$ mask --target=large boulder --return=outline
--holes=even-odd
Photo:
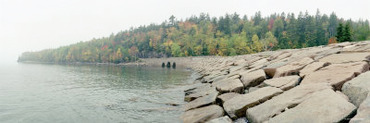
[[[287,90],[292,88],[296,86],[298,83],[300,79],[300,77],[296,75],[292,76],[289,76],[277,78],[269,79],[264,81],[263,83],[269,86],[275,87],[279,88],[283,90]]]
[[[242,117],[245,116],[245,111],[249,108],[259,104],[271,98],[272,97],[277,95],[283,92],[282,90],[274,87],[265,87],[260,89],[259,89],[250,93],[237,96],[231,99],[226,101],[223,105],[224,108],[228,115],[232,118]]]
[[[231,119],[227,116],[225,116],[223,117],[218,118],[205,122],[208,123],[233,123]]]
[[[350,123],[369,123],[370,121],[370,93],[367,98],[362,102],[357,110],[357,114],[351,119]]]
[[[307,65],[313,62],[314,60],[312,58],[306,57],[304,58],[294,62],[292,62],[284,66],[277,68],[275,74],[274,73],[274,78],[285,76],[291,75],[298,74],[299,70],[300,70]]]
[[[331,64],[328,62],[314,62],[304,67],[303,69],[299,71],[299,75],[302,77],[304,77],[304,76],[314,72],[320,69],[321,68],[325,67]]]
[[[335,63],[333,64],[338,63],[344,63],[357,62],[366,61],[370,61],[370,52],[362,52],[360,53],[348,53],[334,54],[323,58],[318,61],[323,62],[324,62]]]
[[[370,71],[363,73],[349,81],[344,84],[342,88],[342,92],[349,97],[350,101],[355,105],[358,107],[367,96],[370,91]]]
[[[240,79],[244,86],[245,87],[250,87],[258,85],[266,79],[266,75],[264,71],[262,70],[256,70],[258,71],[248,72],[241,73],[241,79]]]
[[[337,64],[330,65],[319,70],[306,76],[302,81],[301,84],[323,83],[328,83],[332,85],[336,90],[340,90],[343,84],[347,81],[353,78],[357,75],[364,72],[369,70],[369,66],[368,63],[364,62],[355,62],[357,63]]]
[[[209,105],[215,103],[216,99],[218,95],[218,92],[215,92],[211,93],[202,97],[200,97],[184,105],[184,109],[187,110],[188,110],[204,106]]]
[[[233,98],[242,94],[236,93],[230,92],[232,93],[225,93],[218,96],[217,99],[220,100],[221,103],[225,103],[224,102]]]
[[[325,89],[325,90],[314,93],[311,97],[295,107],[287,110],[281,114],[276,116],[269,120],[269,122],[283,122],[287,123],[294,122],[312,122],[316,123],[337,122],[344,121],[344,119],[351,115],[356,109],[356,106],[355,106],[330,89]]]
[[[225,79],[217,82],[213,82],[212,84],[218,91],[222,93],[233,92],[242,93],[244,88],[244,87],[240,80],[239,79],[235,79],[231,78],[232,79]]]
[[[309,97],[315,92],[327,89],[331,89],[332,87],[327,84],[310,84],[306,85],[300,85],[285,92],[284,93],[274,97],[271,99],[257,106],[248,109],[246,113],[248,118],[251,122],[257,122],[257,123],[266,121],[270,118],[283,112],[285,109],[296,106]]]
[[[183,114],[181,115],[180,119],[185,123],[196,123],[205,122],[216,118],[221,117],[224,115],[224,111],[221,106],[215,105],[212,105],[208,106],[200,108],[187,111]]]

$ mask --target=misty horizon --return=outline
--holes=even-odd
[[[91,5],[84,5],[85,2],[67,2],[59,1],[50,2],[42,1],[31,2],[26,5],[27,1],[1,1],[1,35],[0,40],[5,44],[1,50],[1,56],[4,61],[15,62],[18,57],[22,52],[33,51],[39,51],[45,49],[51,49],[76,43],[88,41],[94,38],[108,37],[111,33],[116,33],[138,27],[142,25],[159,24],[173,15],[179,20],[188,18],[194,15],[198,15],[201,13],[207,13],[212,17],[218,17],[227,14],[231,14],[235,12],[241,16],[245,15],[249,18],[253,16],[255,12],[260,11],[264,17],[274,13],[293,13],[297,16],[299,12],[307,12],[311,15],[315,14],[318,8],[322,14],[330,15],[333,11],[340,18],[356,20],[362,19],[367,21],[370,17],[367,11],[370,11],[366,6],[370,3],[365,0],[354,3],[346,3],[346,1],[312,1],[297,2],[288,0],[284,1],[264,1],[256,3],[250,2],[250,6],[247,1],[231,1],[227,4],[220,1],[203,2],[189,1],[179,1],[173,2],[167,1],[153,1],[123,2],[113,1],[101,3],[102,2],[92,2]],[[345,5],[350,6],[355,4],[356,7],[348,9],[343,9]],[[195,5],[187,6],[187,3],[200,3]],[[141,5],[144,7],[135,8]],[[159,3],[158,7],[154,6]],[[265,5],[268,7],[260,7]]]

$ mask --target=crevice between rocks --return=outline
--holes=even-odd
[[[357,113],[357,108],[353,111],[347,116],[339,121],[338,123],[349,123],[349,122]]]

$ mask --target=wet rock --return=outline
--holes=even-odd
[[[277,95],[283,92],[282,90],[274,87],[265,87],[263,88],[262,88],[250,93],[237,96],[231,99],[226,101],[223,105],[224,108],[228,115],[232,118],[242,117],[245,116],[245,111],[249,108],[259,104],[271,98],[272,97]]]
[[[166,67],[165,66],[165,63],[163,61],[162,63],[162,68]]]
[[[207,123],[232,123],[232,121],[228,116],[224,116],[224,117],[217,118],[206,122]]]
[[[301,84],[323,83],[328,83],[333,86],[336,90],[340,90],[342,87],[343,83],[353,78],[357,75],[361,73],[369,70],[369,66],[368,63],[364,62],[355,62],[357,63],[337,64],[330,65],[315,72],[308,75],[302,80]]]
[[[330,89],[325,89],[325,90],[314,93],[311,97],[304,101],[300,104],[293,108],[286,111],[281,114],[276,116],[269,120],[269,122],[308,122],[306,121],[319,123],[330,122],[337,122],[341,121],[348,116],[353,113],[353,112],[356,108],[355,106],[347,101]]]
[[[346,63],[355,62],[368,61],[366,62],[370,61],[370,52],[363,52],[361,53],[348,53],[334,54],[323,58],[318,61],[323,62],[327,62],[335,64],[340,63]]]
[[[285,76],[298,74],[299,70],[300,70],[307,65],[313,62],[313,59],[308,57],[306,57],[302,59],[294,62],[292,62],[284,66],[277,68],[275,74],[274,73],[274,78]]]
[[[289,76],[277,78],[269,79],[264,81],[263,83],[269,86],[275,87],[279,88],[283,90],[288,90],[296,86],[298,83],[300,79],[300,77],[296,75],[292,76]]]
[[[349,81],[344,84],[342,88],[343,93],[348,96],[351,102],[358,107],[362,102],[366,98],[370,91],[370,71],[363,73]]]
[[[234,97],[241,95],[242,94],[236,93],[230,92],[232,93],[226,93],[222,94],[217,97],[222,103],[222,105],[225,101],[229,100]]]
[[[245,117],[241,117],[243,118],[239,118],[235,120],[234,119],[234,123],[249,123],[247,118]]]
[[[370,95],[368,95],[366,99],[362,102],[357,110],[357,114],[350,120],[350,123],[369,123],[370,121]]]
[[[180,119],[185,123],[196,123],[205,122],[216,118],[221,117],[224,115],[224,111],[223,111],[222,107],[221,107],[217,105],[212,105],[208,106],[200,108],[187,111],[183,114],[181,115]]]
[[[327,89],[331,89],[332,87],[327,84],[311,84],[307,85],[300,85],[285,92],[277,96],[276,96],[269,100],[259,105],[252,108],[248,109],[246,113],[248,118],[252,122],[262,122],[266,121],[270,118],[279,114],[288,108],[290,108],[295,106],[299,104],[306,99],[312,95],[312,93],[323,90]]]
[[[222,93],[233,92],[242,93],[242,92],[244,88],[243,84],[241,83],[239,79],[235,79],[231,78],[232,79],[225,79],[217,82],[213,82],[212,84],[218,91]]]
[[[185,111],[196,108],[212,104],[214,104],[218,95],[218,92],[215,92],[211,93],[207,95],[200,97],[184,105],[184,107]]]
[[[241,79],[240,79],[244,86],[245,87],[250,87],[255,86],[259,84],[265,80],[266,78],[265,72],[262,70],[256,70],[258,71],[248,72],[241,73]]]
[[[171,67],[171,63],[169,62],[168,61],[166,67],[169,68]]]

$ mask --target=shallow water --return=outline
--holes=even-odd
[[[69,123],[76,122],[99,122],[103,123],[114,122],[180,122],[179,117],[182,112],[180,106],[174,106],[170,104],[183,104],[184,92],[183,94],[184,85],[190,84],[193,77],[192,72],[184,69],[175,69],[143,67],[94,66],[94,65],[77,66],[73,65],[56,65],[34,64],[14,64],[0,66],[0,123],[13,122],[38,122],[54,123],[57,122]]]

